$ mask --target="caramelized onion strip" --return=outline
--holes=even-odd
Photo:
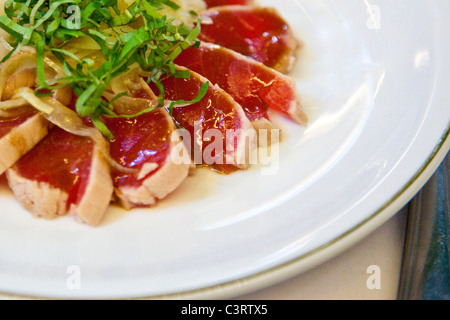
[[[4,101],[0,101],[0,111],[5,111],[25,106],[29,103],[28,102],[26,99],[22,98],[17,98],[19,99],[12,99]]]
[[[27,111],[25,107],[29,105],[28,101],[27,100],[22,98],[17,98],[19,99],[13,99],[5,101],[0,101],[0,117],[4,117],[6,118],[11,117],[15,117],[23,114]]]
[[[23,69],[32,68],[36,68],[36,51],[33,47],[25,46],[19,48],[13,53],[9,59],[2,64],[0,70],[0,100],[2,100],[3,92],[7,84],[8,79],[12,76],[18,71]]]

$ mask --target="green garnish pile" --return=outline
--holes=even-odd
[[[177,71],[173,61],[182,51],[197,42],[197,37],[200,32],[200,22],[193,27],[178,23],[162,14],[164,8],[179,9],[177,4],[169,0],[136,0],[125,10],[119,11],[118,0],[7,0],[5,4],[5,14],[0,16],[0,27],[8,32],[15,39],[9,44],[14,48],[2,61],[6,61],[19,45],[35,46],[37,54],[37,81],[36,94],[46,94],[63,86],[71,85],[77,97],[76,110],[80,117],[90,117],[98,129],[108,138],[112,139],[112,134],[101,120],[101,116],[119,116],[113,110],[112,103],[105,100],[102,95],[111,79],[128,71],[132,64],[138,63],[141,69],[149,74],[149,81],[154,81],[160,92],[159,107],[164,105],[164,88],[162,84],[163,76],[189,78],[189,71]],[[88,36],[100,46],[103,64],[96,66],[91,58],[79,58],[65,48],[70,41]],[[57,83],[50,84],[46,81],[44,57],[50,53],[59,60],[66,76],[59,79]],[[207,86],[205,83],[194,102],[198,101],[206,94]],[[123,28],[131,25],[135,26],[132,28]],[[67,60],[76,62],[69,64]],[[196,15],[195,11],[189,14]]]

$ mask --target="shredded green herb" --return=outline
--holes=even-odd
[[[138,63],[141,69],[149,74],[149,81],[154,81],[160,92],[159,107],[164,106],[164,88],[161,82],[166,76],[189,78],[189,71],[179,71],[175,68],[174,59],[184,50],[198,42],[197,37],[200,32],[200,22],[191,28],[184,24],[175,23],[175,19],[169,18],[161,12],[167,7],[176,10],[180,8],[175,2],[168,0],[136,0],[124,11],[120,12],[117,0],[7,0],[5,4],[5,14],[0,16],[0,27],[13,36],[14,40],[10,43],[14,50],[20,45],[28,45],[36,48],[37,58],[37,94],[45,94],[64,85],[71,85],[78,98],[76,104],[76,111],[80,117],[90,117],[97,128],[109,139],[113,138],[111,133],[101,120],[102,116],[119,116],[113,111],[112,103],[105,100],[102,95],[108,83],[115,77],[129,71],[132,64]],[[78,57],[65,48],[71,40],[83,38],[88,36],[99,45],[104,62],[96,68],[92,59]],[[58,83],[49,84],[46,80],[44,58],[49,53],[56,57],[63,66],[65,77],[58,79]],[[207,91],[208,83],[204,83],[193,103],[201,100]],[[169,112],[178,103],[185,103],[185,101],[178,101],[171,104]],[[139,27],[123,28],[132,24]],[[4,61],[10,57],[11,53],[2,60]],[[76,62],[69,65],[68,60]]]

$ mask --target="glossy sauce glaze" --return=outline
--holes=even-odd
[[[214,43],[248,56],[270,67],[277,69],[283,64],[287,56],[291,56],[297,44],[293,44],[294,38],[287,23],[281,18],[275,10],[268,8],[254,8],[250,6],[237,7],[229,6],[209,10],[201,16],[207,16],[213,23],[203,23],[199,39],[208,42]]]
[[[201,101],[187,106],[177,107],[173,108],[172,116],[178,126],[185,129],[189,132],[191,140],[188,148],[195,163],[199,165],[203,164],[207,164],[218,170],[225,172],[232,171],[234,166],[227,165],[227,157],[232,157],[238,145],[237,139],[227,141],[227,136],[230,137],[230,131],[241,129],[243,125],[242,118],[244,115],[239,113],[240,107],[229,95],[222,90],[210,85],[207,92]],[[189,79],[169,77],[162,82],[165,89],[165,99],[173,101],[183,100],[188,101],[193,100],[197,95],[205,79],[192,71]],[[213,148],[212,143],[217,146],[221,146],[221,148]],[[158,89],[154,86],[153,89],[156,93]],[[222,140],[216,142],[216,137]],[[208,156],[206,160],[205,154]]]
[[[155,169],[149,172],[140,179],[137,175],[123,172],[113,171],[113,178],[116,186],[121,185],[136,186],[140,184],[148,175],[152,174],[164,164],[170,151],[171,140],[171,134],[173,130],[173,124],[169,123],[170,119],[166,114],[166,111],[162,109],[157,109],[151,112],[143,114],[137,117],[129,118],[105,118],[105,123],[113,134],[115,139],[110,142],[110,153],[113,159],[123,166],[129,168],[141,170],[145,164],[156,164]]]
[[[296,102],[297,97],[295,91],[292,81],[283,75],[270,68],[255,62],[230,50],[216,45],[203,44],[198,48],[191,47],[183,51],[175,61],[178,64],[186,67],[200,74],[219,86],[227,92],[241,105],[250,121],[262,119],[269,119],[267,111],[268,107],[286,114],[286,107]]]

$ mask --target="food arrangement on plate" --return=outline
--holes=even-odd
[[[0,174],[5,173],[9,184],[18,201],[35,216],[50,219],[71,214],[80,222],[95,226],[100,224],[110,203],[116,202],[124,208],[151,207],[177,189],[193,171],[196,166],[207,166],[223,174],[248,168],[251,149],[267,143],[267,132],[277,128],[272,113],[278,114],[302,125],[307,125],[307,117],[301,105],[295,82],[287,75],[295,64],[300,44],[276,9],[261,7],[251,1],[225,0],[125,0],[77,1],[9,0],[4,3],[4,13],[0,17],[1,36],[0,99]]]

